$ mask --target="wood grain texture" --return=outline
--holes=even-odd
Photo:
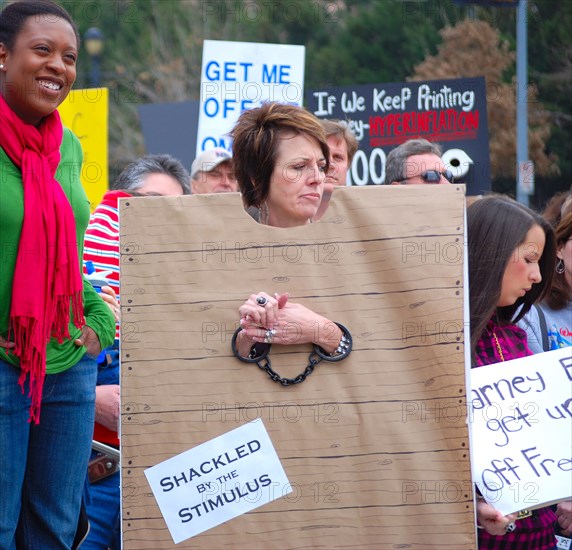
[[[463,316],[464,190],[463,186],[398,186],[337,189],[321,222],[288,230],[258,225],[242,211],[239,194],[121,200],[122,394],[122,467],[124,547],[129,550],[175,547],[143,473],[145,469],[256,418],[262,418],[294,491],[290,494],[180,544],[176,548],[281,548],[470,549],[476,547],[466,419]],[[320,363],[305,383],[283,389],[256,366],[234,359],[229,345],[238,321],[238,308],[252,292],[290,292],[292,299],[350,328],[354,343],[352,355],[341,363]],[[290,378],[305,369],[311,346],[297,344],[272,347],[272,368]],[[285,488],[271,487],[280,496]]]

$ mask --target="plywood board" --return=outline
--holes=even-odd
[[[320,222],[286,230],[259,225],[245,214],[238,194],[121,200],[122,390],[122,468],[124,548],[136,550],[175,547],[143,473],[145,469],[256,418],[262,418],[294,490],[286,496],[177,545],[181,548],[282,548],[468,549],[476,547],[469,459],[464,364],[463,297],[464,187],[454,186],[397,186],[336,189],[327,212]],[[252,292],[290,292],[292,299],[350,328],[354,343],[352,355],[341,363],[321,363],[303,383],[286,389],[271,381],[264,371],[233,358],[230,342],[239,318],[238,308]],[[306,368],[310,345],[272,346],[272,368],[290,378]]]

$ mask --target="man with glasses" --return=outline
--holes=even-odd
[[[191,168],[191,184],[192,194],[220,193],[235,192],[238,190],[238,184],[234,172],[231,155],[225,148],[213,148],[205,151],[198,156],[193,162]]]
[[[445,165],[441,159],[442,152],[439,146],[424,139],[410,139],[393,150],[387,156],[386,166],[385,183],[394,185],[399,184],[448,184],[453,182],[453,175],[451,171],[445,169]]]

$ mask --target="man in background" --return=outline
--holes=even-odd
[[[231,155],[225,148],[213,148],[205,151],[195,158],[191,167],[191,184],[192,194],[220,193],[235,192],[238,190],[238,184],[234,172]]]
[[[453,173],[446,169],[441,157],[442,151],[438,145],[420,138],[408,140],[388,153],[386,164],[385,184],[447,184],[453,182]]]
[[[358,147],[358,142],[355,136],[348,126],[344,121],[340,121],[327,119],[320,120],[326,136],[326,140],[330,150],[330,169],[326,177],[325,183],[337,186],[343,186],[347,185],[347,173]]]

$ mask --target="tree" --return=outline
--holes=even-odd
[[[516,83],[514,77],[510,83],[503,76],[514,66],[515,54],[510,49],[507,41],[501,40],[499,31],[484,21],[473,21],[466,19],[453,26],[447,26],[440,31],[443,41],[439,47],[437,55],[428,57],[416,67],[411,80],[415,80],[485,76],[487,88],[487,105],[491,163],[494,169],[493,177],[516,177]],[[538,175],[545,176],[557,175],[559,171],[556,155],[546,153],[546,143],[550,136],[549,114],[539,100],[536,86],[530,85],[527,93],[529,128],[529,157],[535,164],[535,170]]]
[[[318,49],[308,49],[307,56],[308,75],[306,85],[310,88],[328,85],[364,84],[402,81],[412,72],[414,65],[424,58],[427,52],[435,52],[439,39],[438,30],[444,23],[438,8],[439,2],[398,2],[391,0],[361,0],[335,4],[345,4],[345,9],[340,8],[336,13],[337,25],[329,25],[328,40]]]
[[[197,0],[182,2],[175,0],[113,1],[95,0],[87,4],[90,9],[81,9],[82,4],[73,3],[75,18],[82,32],[89,26],[97,25],[105,33],[106,41],[102,64],[105,85],[110,91],[110,175],[111,179],[130,161],[144,154],[143,137],[139,127],[138,106],[143,103],[170,102],[198,99],[201,57],[203,37],[202,28],[201,3]],[[78,86],[85,85],[85,76],[80,75]]]

